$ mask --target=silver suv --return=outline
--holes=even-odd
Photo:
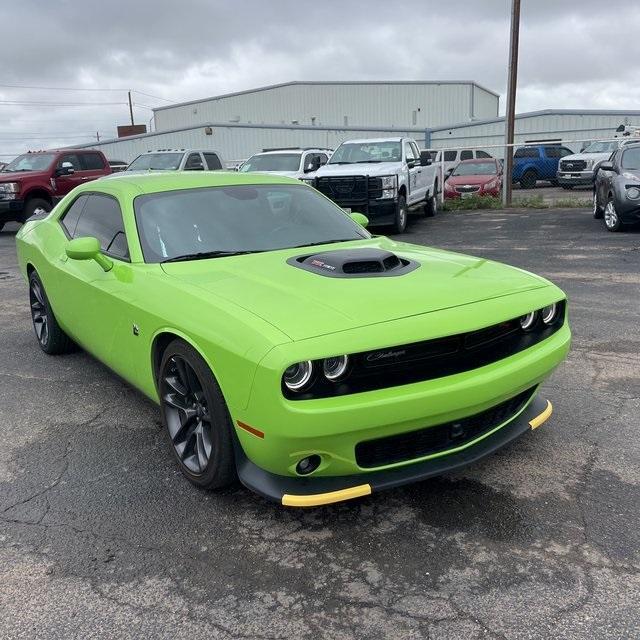
[[[221,170],[224,166],[221,155],[217,151],[209,150],[174,149],[161,149],[154,151],[150,151],[139,156],[126,168],[125,172],[170,171],[190,171]]]

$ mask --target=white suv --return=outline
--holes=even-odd
[[[280,148],[278,149],[265,149],[261,152],[253,155],[238,168],[239,172],[266,172],[296,178],[309,183],[313,182],[316,171],[327,163],[333,152],[331,149],[315,148]]]

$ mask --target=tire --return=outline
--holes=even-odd
[[[53,208],[50,202],[41,198],[32,198],[27,201],[24,209],[22,217],[23,222],[27,220],[32,216],[43,212],[46,213],[50,212]]]
[[[531,170],[526,170],[520,180],[520,184],[521,188],[526,189],[533,189],[536,185],[537,179],[537,175],[535,171]]]
[[[619,232],[622,228],[622,223],[616,210],[613,196],[610,195],[604,210],[604,220],[607,230],[611,232]]]
[[[408,213],[405,196],[401,194],[398,198],[398,201],[396,207],[395,220],[393,226],[394,233],[402,233],[406,230],[408,218]]]
[[[571,190],[573,189],[573,185],[562,185],[562,189],[567,190]]]
[[[232,483],[236,478],[231,419],[222,392],[209,367],[197,351],[182,340],[173,340],[163,353],[158,376],[158,387],[160,396],[162,418],[168,439],[182,473],[192,484],[205,489],[219,489]]]
[[[593,206],[592,210],[593,216],[596,219],[602,219],[604,213],[602,208],[598,205],[597,200],[597,195],[595,191],[594,190],[593,197]]]
[[[552,187],[558,187],[558,180],[554,179],[549,181]]]
[[[426,200],[424,207],[424,213],[425,217],[433,217],[437,214],[438,210],[438,199],[437,182],[434,189],[434,193],[431,197]]]
[[[31,313],[34,329],[40,348],[49,355],[59,355],[71,352],[75,345],[60,327],[53,313],[43,285],[37,273],[33,271],[29,277],[29,289]]]
[[[5,222],[0,222],[0,231],[1,233],[5,225]]]

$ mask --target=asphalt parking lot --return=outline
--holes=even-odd
[[[640,636],[640,440],[638,436],[640,405],[640,230],[612,235],[584,209],[510,212],[459,212],[414,221],[404,239],[502,260],[549,277],[568,292],[574,341],[570,356],[543,388],[556,409],[549,423],[467,471],[348,503],[306,511],[283,509],[237,486],[216,495],[197,491],[182,478],[164,441],[157,408],[84,353],[52,359],[39,351],[30,323],[27,290],[16,268],[13,226],[0,233],[0,586],[0,638],[12,638],[442,638],[557,639],[631,638]]]

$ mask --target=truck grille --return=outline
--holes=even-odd
[[[338,177],[321,177],[316,180],[316,188],[322,193],[337,203],[345,205],[366,203],[369,199],[373,199],[381,197],[381,178],[370,178],[366,176],[340,176]]]
[[[355,446],[356,463],[363,468],[372,468],[411,460],[459,447],[468,443],[515,417],[524,407],[535,391],[533,387],[497,405],[479,413],[453,421],[414,431],[359,443]]]
[[[584,171],[586,168],[586,161],[582,160],[560,160],[560,171]]]

